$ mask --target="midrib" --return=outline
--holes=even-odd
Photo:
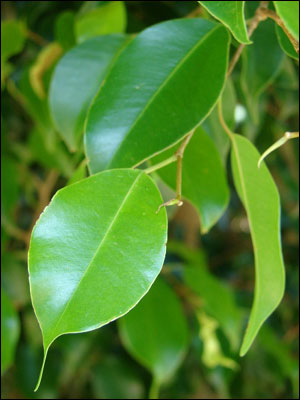
[[[181,60],[174,68],[164,81],[162,82],[157,91],[155,91],[148,101],[145,106],[138,115],[118,146],[114,152],[114,154],[109,163],[107,167],[108,168],[112,167],[113,162],[121,148],[126,140],[130,135],[134,128],[149,108],[153,102],[163,89],[169,82],[176,73],[182,66],[186,61],[198,48],[215,30],[219,28],[218,24],[217,26],[212,29],[212,30],[205,34],[203,38],[194,45],[190,50]]]
[[[112,228],[119,215],[127,200],[131,194],[134,188],[142,174],[143,173],[139,173],[133,182],[126,195],[122,201],[106,232],[101,241],[95,252],[94,256],[92,258],[74,290],[70,298],[66,304],[51,333],[51,335],[47,335],[52,340],[55,334],[55,332],[72,301],[80,285],[84,278],[87,274],[90,268],[93,264],[93,262],[98,254],[101,248]]]

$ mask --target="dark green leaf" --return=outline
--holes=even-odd
[[[283,260],[281,251],[280,228],[280,202],[277,188],[268,169],[264,163],[259,169],[257,166],[260,155],[254,146],[245,138],[238,135],[233,135],[232,166],[235,186],[247,213],[249,221],[255,256],[255,268],[256,272],[255,283],[255,293],[250,318],[241,349],[241,356],[246,353],[254,340],[262,324],[276,308],[280,302],[284,293],[285,277]]]
[[[180,364],[187,349],[188,341],[188,336],[187,325],[181,305],[175,294],[167,284],[159,277],[149,292],[137,306],[129,313],[119,321],[120,334],[124,345],[128,352],[143,365],[152,372],[157,382],[164,382],[170,378]]]
[[[73,152],[77,149],[83,134],[84,121],[91,101],[109,70],[115,59],[118,54],[127,43],[128,39],[125,35],[110,35],[93,38],[72,49],[61,59],[56,68],[53,77],[50,90],[50,106],[53,119],[57,129],[68,146]]]
[[[51,343],[62,334],[88,331],[98,328],[127,313],[146,293],[160,271],[164,260],[167,229],[166,211],[155,213],[162,200],[160,194],[152,180],[143,172],[136,170],[110,170],[85,179],[58,191],[36,224],[32,234],[29,252],[29,268],[32,302],[43,333],[45,356]]]
[[[182,163],[182,193],[185,198],[193,203],[199,213],[201,221],[201,230],[204,234],[214,225],[224,212],[229,200],[229,191],[227,185],[225,174],[219,154],[213,142],[200,126],[195,132],[192,138],[186,148]],[[174,163],[158,170],[158,174],[174,191],[176,188],[176,171],[177,165]],[[174,154],[178,146],[176,146],[151,159],[151,164],[156,164],[166,159]]]
[[[164,22],[148,28],[135,38],[131,42],[120,55],[96,97],[89,111],[86,128],[86,150],[92,173],[111,168],[133,166],[174,144],[203,120],[213,107],[223,88],[227,66],[229,35],[224,27],[202,19],[183,19]]]
[[[59,16],[56,21],[55,26],[55,37],[57,42],[62,46],[64,50],[68,50],[75,45],[76,42],[74,28],[75,19],[75,15],[74,12],[70,11],[66,11],[59,15]]]
[[[297,60],[299,60],[299,55],[295,50],[292,44],[289,39],[285,33],[282,28],[277,25],[276,26],[276,32],[278,39],[280,45],[282,49],[288,56]]]
[[[20,331],[20,327],[19,318],[10,300],[2,288],[1,289],[1,375],[13,364],[14,360],[16,345],[19,337]]]

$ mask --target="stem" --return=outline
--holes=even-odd
[[[154,376],[152,380],[152,381],[149,392],[149,399],[159,399],[159,396],[160,384],[156,377]]]
[[[254,16],[250,22],[248,30],[248,38],[250,38],[254,31],[262,20],[264,20],[268,17],[264,14],[264,11],[268,9],[267,8],[269,1],[261,1],[259,6],[256,11]],[[230,63],[228,69],[227,76],[228,78],[231,74],[240,57],[245,46],[245,44],[240,44],[235,53]]]
[[[223,115],[222,104],[222,99],[221,96],[218,102],[218,115],[220,123],[224,130],[227,134],[229,136],[230,140],[233,140],[233,133],[230,129],[226,123]]]
[[[27,29],[26,33],[29,38],[37,44],[41,46],[44,46],[48,44],[49,42],[41,36],[38,34]]]
[[[176,155],[175,154],[173,155],[167,159],[161,162],[146,169],[143,171],[147,174],[149,174],[170,164],[171,163],[176,161],[177,159]]]

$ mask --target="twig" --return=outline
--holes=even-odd
[[[251,19],[248,30],[248,37],[249,39],[261,21],[266,19],[268,17],[262,13],[265,9],[266,11],[269,1],[261,1],[259,6],[256,11],[254,17]],[[227,77],[229,77],[238,61],[245,46],[245,44],[240,44],[233,57],[230,63],[228,68]]]
[[[222,97],[220,97],[218,103],[218,115],[220,123],[225,132],[226,132],[230,139],[231,141],[233,138],[233,133],[230,129],[225,121],[223,114],[222,105]]]
[[[198,16],[202,14],[202,8],[200,6],[200,5],[197,7],[185,16],[185,18],[193,18]]]
[[[27,29],[26,31],[27,37],[33,41],[37,44],[41,46],[44,46],[48,44],[49,42],[41,36],[38,34]]]
[[[149,174],[170,164],[171,163],[176,161],[177,159],[176,155],[175,154],[173,155],[167,159],[144,170],[145,173],[148,174]]]

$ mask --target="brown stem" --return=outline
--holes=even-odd
[[[27,33],[28,38],[30,39],[37,44],[41,46],[44,46],[48,44],[49,42],[41,36],[38,34],[27,29],[26,33]]]
[[[267,8],[269,1],[261,1],[259,6],[256,11],[254,17],[251,19],[248,30],[248,37],[249,39],[261,21],[266,19],[268,17],[262,14],[262,10],[267,10]],[[245,46],[245,44],[240,44],[231,60],[228,69],[227,76],[228,78],[231,74],[240,57]]]

